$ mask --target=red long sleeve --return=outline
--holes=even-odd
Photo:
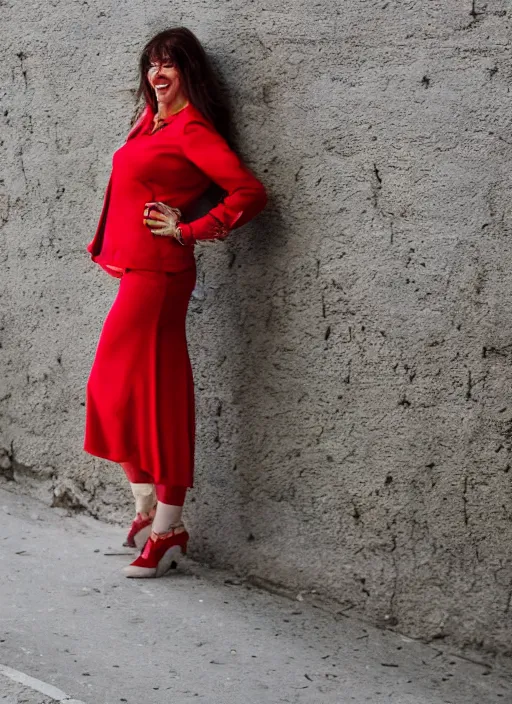
[[[230,231],[246,223],[263,209],[267,200],[265,188],[200,111],[190,103],[169,119],[165,128],[152,132],[153,113],[149,106],[129,134],[127,140],[113,155],[111,173],[94,239],[87,247],[93,260],[103,267],[116,267],[119,272],[128,268],[155,271],[183,271],[194,264],[194,242],[203,240],[224,239]],[[180,223],[184,247],[175,238],[155,236],[144,223],[143,214],[147,203],[160,201],[172,206],[191,217],[202,205],[201,199],[213,181],[226,193],[225,197],[206,214],[188,222]]]
[[[189,223],[179,223],[184,243],[188,244],[198,240],[225,238],[230,230],[241,226],[257,215],[266,206],[267,198],[264,186],[248,169],[219,133],[207,122],[195,120],[185,124],[182,139],[182,147],[185,157],[204,173],[208,178],[227,192],[226,197],[205,215]]]

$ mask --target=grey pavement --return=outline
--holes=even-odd
[[[134,554],[120,547],[125,530],[61,509],[51,509],[34,500],[0,489],[0,506],[4,517],[0,530],[0,618],[0,704],[50,704],[75,700],[89,704],[146,704],[204,702],[211,704],[275,704],[283,702],[298,704],[390,703],[395,704],[487,704],[512,702],[511,670],[481,658],[479,665],[444,649],[431,647],[393,633],[374,628],[352,617],[340,617],[312,605],[307,593],[296,600],[269,593],[229,573],[210,569],[186,559],[178,570],[159,580],[128,580],[119,572]]]

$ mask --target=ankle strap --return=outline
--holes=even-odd
[[[162,533],[157,533],[152,530],[151,537],[154,541],[165,538],[175,535],[177,528],[185,528],[184,523],[180,522],[170,526],[169,530]]]

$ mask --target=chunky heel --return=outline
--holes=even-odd
[[[156,569],[155,577],[159,577],[164,575],[168,570],[177,568],[179,560],[180,560],[182,555],[182,551],[180,546],[173,546],[166,552],[160,560]]]
[[[151,534],[152,530],[152,525],[150,522],[148,525],[143,527],[134,535],[134,540],[135,546],[140,552],[144,546]]]
[[[186,553],[189,536],[185,529],[177,533],[175,529],[183,526],[182,525],[172,528],[169,532],[162,534],[151,533],[139,557],[128,566],[123,569],[125,576],[133,578],[144,578],[161,577],[171,569],[176,569],[179,561]]]
[[[155,513],[155,508],[149,514],[145,515],[138,513],[132,524],[126,539],[123,544],[124,547],[136,548],[142,550],[147,540],[151,534],[153,521]]]

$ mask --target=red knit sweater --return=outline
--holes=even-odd
[[[264,208],[267,199],[264,187],[241,161],[221,136],[196,108],[190,104],[168,120],[165,127],[151,134],[154,114],[148,105],[128,135],[126,143],[114,153],[110,178],[105,194],[103,208],[94,238],[87,248],[93,260],[115,276],[120,276],[125,267],[161,271],[180,271],[194,264],[194,241],[223,238],[229,231],[246,223]],[[153,235],[148,227],[142,223],[145,204],[152,201],[161,201],[180,209],[183,214],[183,221],[180,225],[185,245],[181,245],[175,238]],[[228,195],[204,216],[188,222],[187,214],[212,183],[217,183]],[[119,273],[114,273],[107,265],[119,268]]]

